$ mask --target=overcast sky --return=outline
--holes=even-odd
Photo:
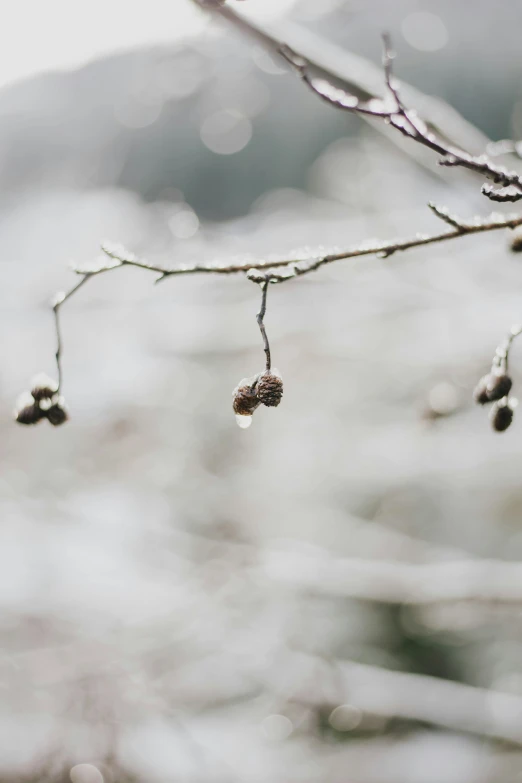
[[[199,32],[205,23],[206,16],[188,0],[148,0],[144,2],[129,0],[18,0],[9,4],[0,27],[0,87],[18,80],[44,71],[75,68],[106,54],[142,46],[167,42]],[[249,4],[236,3],[243,11],[248,4],[247,12],[258,19],[270,19],[284,12],[294,4],[296,0],[249,0]]]

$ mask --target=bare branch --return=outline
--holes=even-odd
[[[482,194],[491,200],[497,202],[515,202],[521,199],[520,191],[517,190],[515,186],[510,186],[506,188],[496,188],[491,185],[483,185],[481,189]]]
[[[446,241],[462,236],[504,229],[513,229],[522,225],[522,215],[513,214],[505,215],[494,213],[485,219],[475,218],[467,221],[449,213],[446,209],[430,203],[429,207],[437,217],[450,225],[453,230],[434,234],[416,234],[410,238],[364,242],[346,249],[318,255],[308,255],[281,258],[276,256],[263,259],[223,263],[218,261],[201,264],[185,264],[170,268],[151,264],[138,258],[120,246],[104,245],[103,249],[109,260],[101,259],[93,265],[87,266],[79,265],[74,268],[77,273],[83,275],[97,274],[127,265],[158,273],[162,279],[172,276],[192,274],[228,274],[247,273],[249,279],[257,283],[264,283],[269,272],[270,282],[283,282],[288,279],[307,274],[329,263],[369,255],[377,255],[388,257],[397,252],[413,248]]]
[[[474,171],[504,188],[512,186],[509,196],[494,199],[516,201],[522,198],[522,177],[515,171],[510,171],[493,163],[485,155],[475,156],[448,144],[429,130],[424,122],[419,119],[413,111],[406,108],[403,103],[392,70],[393,55],[388,36],[384,36],[383,66],[385,83],[392,101],[391,107],[385,99],[375,99],[365,102],[326,81],[315,77],[311,74],[308,62],[299,54],[291,50],[286,45],[281,47],[280,52],[286,61],[289,62],[302,80],[317,96],[336,107],[357,114],[369,115],[383,119],[402,134],[441,155],[439,163],[444,166],[458,166]],[[499,194],[490,190],[482,191],[490,197]]]
[[[294,553],[272,552],[266,554],[262,568],[271,579],[291,585],[294,589],[312,591],[321,595],[341,596],[356,599],[395,604],[418,605],[468,601],[484,603],[522,604],[522,563],[488,560],[455,560],[443,562],[415,564],[404,562],[377,560],[365,560],[356,558],[312,557]]]
[[[390,718],[397,717],[459,731],[495,738],[522,745],[522,698],[518,695],[473,686],[436,677],[391,670],[344,660],[324,661],[322,669],[317,664],[321,662],[312,657],[307,665],[303,654],[299,660],[302,675],[300,687],[294,697],[305,703],[316,703],[324,706],[325,690],[335,694],[335,704],[350,703],[366,713]]]
[[[218,3],[205,0],[191,0],[198,6],[225,20],[242,34],[259,43],[273,54],[277,54],[285,42],[291,50],[298,51],[311,67],[329,82],[342,86],[347,93],[355,96],[361,101],[369,101],[377,96],[380,90],[382,76],[379,68],[371,61],[347,51],[313,32],[287,19],[269,28],[260,25],[228,3]],[[424,94],[414,87],[401,82],[403,92],[407,92],[409,102],[422,110],[422,119],[428,129],[449,143],[460,148],[484,149],[491,143],[487,136],[459,114],[457,110],[440,99]],[[370,116],[362,116],[397,144],[400,140],[396,134],[389,134],[387,124],[372,121]],[[419,158],[417,147],[407,147],[406,152],[424,164],[423,158]],[[509,154],[512,150],[508,148],[501,154]]]
[[[175,276],[191,274],[215,274],[226,275],[244,273],[252,281],[262,285],[263,293],[261,309],[257,316],[258,323],[264,342],[268,371],[271,365],[270,349],[263,321],[266,309],[266,299],[268,284],[281,282],[310,273],[329,263],[369,255],[377,255],[386,259],[397,252],[436,243],[471,234],[516,227],[522,225],[522,216],[514,214],[505,216],[494,213],[485,219],[474,218],[470,221],[465,221],[433,203],[429,203],[429,207],[435,215],[451,227],[451,231],[428,235],[416,233],[415,237],[377,242],[367,242],[342,250],[319,255],[287,258],[271,257],[260,260],[229,262],[216,261],[202,264],[184,264],[171,268],[148,263],[119,245],[106,243],[102,247],[104,256],[88,266],[78,265],[73,269],[82,279],[66,292],[58,292],[53,303],[56,338],[56,363],[58,375],[58,391],[63,387],[63,372],[62,363],[63,343],[60,320],[60,309],[91,277],[125,266],[135,267],[156,273],[156,282]]]

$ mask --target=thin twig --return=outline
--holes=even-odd
[[[271,371],[271,358],[270,347],[264,323],[264,318],[266,313],[267,293],[270,280],[266,279],[264,283],[262,283],[262,294],[261,307],[256,316],[257,321],[262,337],[264,345],[264,349],[266,356],[266,371]]]
[[[63,369],[62,365],[63,345],[63,341],[60,318],[60,311],[62,306],[91,278],[103,272],[117,268],[116,264],[99,270],[86,271],[81,274],[81,279],[67,291],[58,292],[53,299],[52,309],[54,318],[56,341],[56,345],[55,358],[58,378],[57,379],[58,387],[56,392],[62,391],[63,379]]]
[[[54,317],[56,340],[56,350],[55,355],[58,377],[57,381],[58,385],[57,391],[61,391],[63,378],[62,361],[63,341],[60,322],[60,310],[63,304],[69,299],[84,285],[91,275],[89,274],[84,274],[78,283],[77,283],[66,292],[60,292],[55,296],[52,308]]]

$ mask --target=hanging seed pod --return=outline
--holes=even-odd
[[[499,400],[508,395],[512,386],[512,381],[511,377],[501,370],[493,371],[489,376],[487,384],[487,396],[490,401],[494,401]]]
[[[257,395],[262,404],[268,407],[277,407],[281,401],[283,393],[283,381],[277,370],[267,371],[260,376],[257,386]]]
[[[59,426],[65,423],[70,418],[67,411],[64,398],[56,396],[51,399],[42,400],[40,406],[42,413],[53,426]]]
[[[68,412],[62,405],[58,404],[53,404],[46,413],[46,417],[50,423],[54,426],[59,426],[65,423],[69,418]]]
[[[242,383],[243,385],[238,386],[233,393],[233,410],[238,415],[251,415],[260,404],[255,387],[253,389],[251,385]]]
[[[236,420],[240,428],[245,429],[251,425],[253,412],[260,406],[260,401],[257,395],[257,376],[252,379],[243,379],[233,391],[233,409],[236,416]]]
[[[482,377],[475,388],[473,395],[473,399],[477,404],[484,405],[492,401],[488,395],[488,384],[490,380],[490,376],[489,374]]]
[[[517,253],[522,252],[522,232],[516,232],[512,238],[510,244],[510,248],[513,253]]]
[[[490,416],[493,429],[498,432],[504,431],[512,424],[514,413],[514,402],[510,399],[504,398],[497,402],[496,402],[491,411]]]
[[[44,416],[38,404],[33,399],[29,393],[24,393],[19,400],[17,408],[14,413],[15,419],[18,423],[25,425],[33,425],[39,422]]]
[[[58,383],[45,374],[44,373],[40,373],[32,379],[32,389],[31,393],[35,401],[38,402],[42,400],[51,398],[58,392]]]

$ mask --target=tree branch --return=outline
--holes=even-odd
[[[352,258],[370,255],[388,257],[397,252],[446,241],[468,235],[504,229],[513,229],[522,225],[522,215],[512,214],[508,215],[492,214],[488,218],[465,220],[430,202],[428,206],[435,215],[450,226],[452,230],[433,234],[416,234],[408,238],[379,241],[367,241],[339,251],[300,258],[296,257],[270,257],[263,259],[222,263],[218,261],[200,264],[185,264],[174,267],[169,267],[154,265],[140,259],[120,246],[105,244],[102,249],[107,258],[101,258],[96,264],[88,266],[78,265],[73,268],[77,273],[83,275],[97,274],[123,266],[132,266],[156,273],[159,281],[172,276],[195,274],[216,274],[227,275],[241,273],[246,273],[249,279],[257,283],[265,283],[268,272],[271,282],[283,282],[291,278],[307,274],[327,264]]]
[[[495,200],[503,200],[516,201],[522,198],[522,177],[515,171],[510,171],[493,163],[485,155],[475,156],[447,143],[430,131],[425,123],[419,119],[414,111],[406,108],[402,101],[392,70],[392,62],[395,55],[391,50],[388,36],[384,36],[383,64],[385,84],[389,94],[387,98],[364,101],[340,88],[333,86],[329,81],[312,76],[307,60],[284,44],[280,48],[280,52],[284,59],[290,64],[301,79],[318,97],[337,108],[354,113],[383,119],[403,135],[434,151],[441,156],[440,165],[451,167],[458,166],[474,171],[504,188],[511,187],[508,197],[498,190],[486,187],[482,191],[484,195]]]
[[[442,562],[415,564],[404,562],[377,560],[366,560],[357,558],[311,557],[295,553],[267,552],[262,561],[262,569],[272,580],[285,583],[297,590],[312,591],[321,595],[339,596],[390,604],[421,605],[467,601],[482,603],[522,604],[522,563],[493,560],[458,560]]]
[[[391,670],[344,660],[322,661],[312,657],[307,664],[304,654],[299,660],[302,678],[293,698],[302,702],[324,706],[325,692],[335,693],[335,704],[348,703],[366,713],[390,718],[394,717],[439,726],[456,731],[473,733],[522,745],[522,698],[518,695],[482,688],[431,676]]]
[[[223,19],[248,38],[258,42],[274,55],[278,55],[284,40],[292,50],[300,52],[313,70],[321,74],[329,81],[343,87],[346,92],[366,101],[377,96],[381,82],[380,69],[371,61],[347,51],[307,29],[287,20],[272,27],[261,26],[229,4],[212,0],[191,0],[194,4]],[[485,149],[492,143],[485,134],[460,115],[456,109],[443,102],[440,98],[433,98],[402,82],[402,90],[407,92],[409,102],[421,109],[421,116],[429,130],[453,145],[464,148]],[[510,145],[496,151],[496,156],[511,154],[515,151]],[[365,117],[382,132],[387,132],[387,125],[373,122],[372,117]],[[408,147],[409,154],[415,153],[416,147]],[[393,134],[389,134],[391,139],[400,140]]]

